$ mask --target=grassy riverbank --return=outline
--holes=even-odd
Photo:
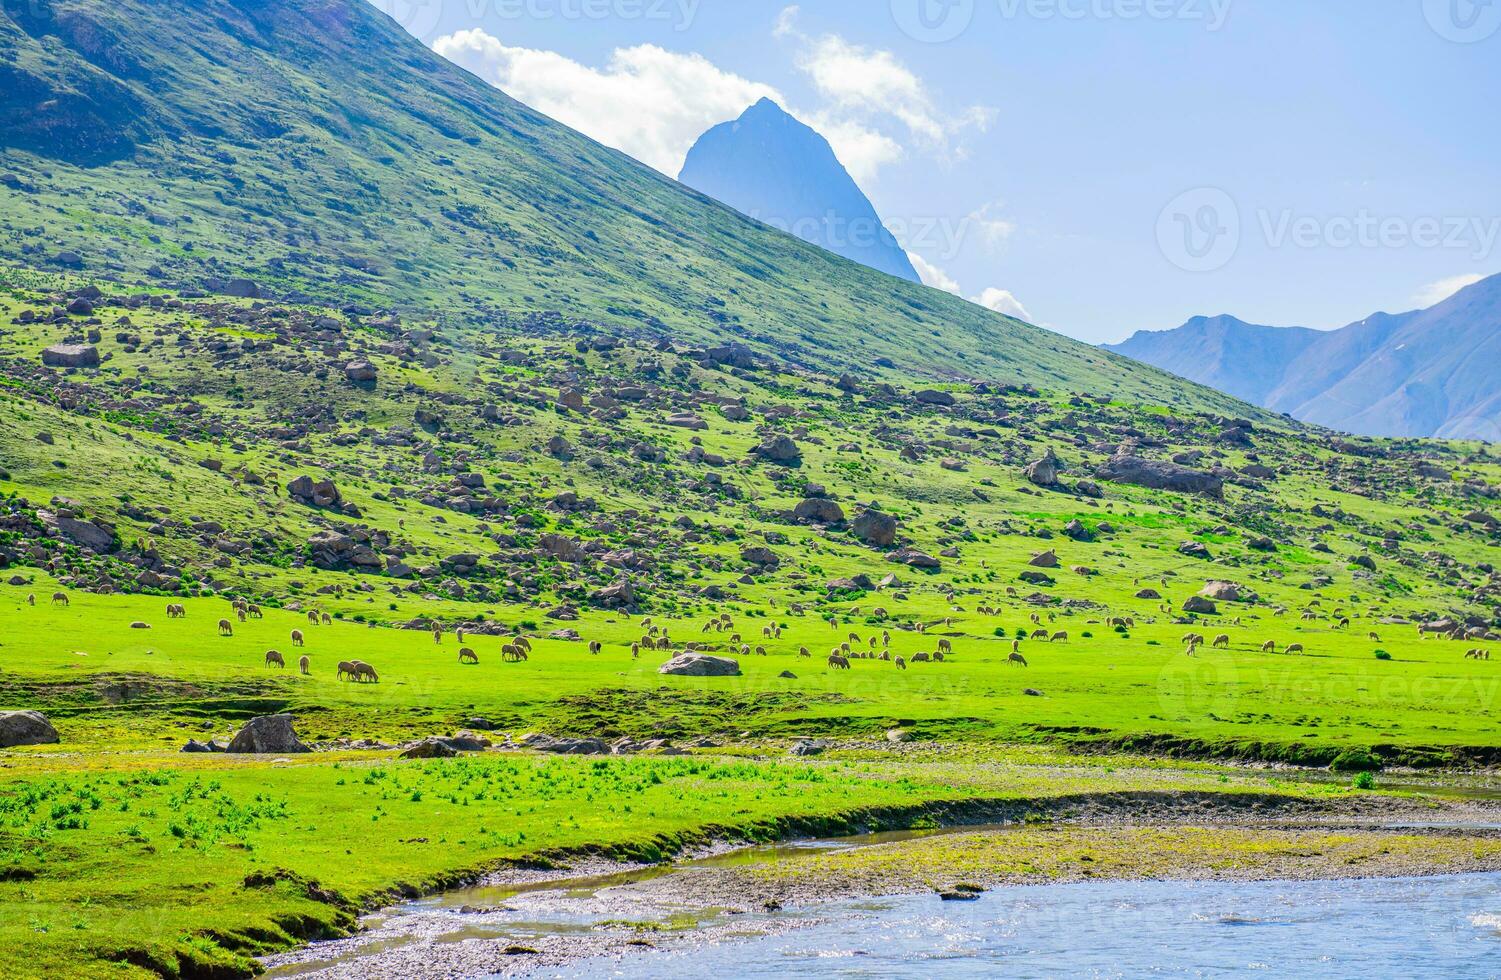
[[[0,972],[7,976],[242,975],[254,968],[249,956],[348,929],[356,911],[387,899],[453,885],[489,868],[520,859],[560,860],[587,852],[650,862],[719,837],[752,840],[928,825],[957,816],[1064,816],[1102,804],[1148,816],[1186,794],[1209,796],[1224,813],[1304,812],[1370,798],[1343,787],[1286,785],[1252,774],[1068,763],[1034,754],[979,753],[968,761],[763,761],[700,757],[587,759],[509,754],[415,763],[339,754],[274,761],[137,752],[87,756],[32,751],[10,755],[0,773],[0,904],[23,912],[0,921]]]

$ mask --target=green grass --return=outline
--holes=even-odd
[[[216,717],[223,732],[248,710],[291,710],[310,739],[427,734],[480,714],[509,728],[635,736],[835,736],[874,738],[899,725],[924,738],[1000,741],[1038,739],[1139,741],[1221,754],[1326,764],[1347,747],[1378,748],[1392,761],[1442,761],[1445,749],[1485,749],[1496,745],[1491,718],[1501,701],[1501,678],[1489,663],[1463,660],[1452,643],[1393,636],[1384,642],[1397,654],[1391,662],[1374,661],[1365,637],[1272,617],[1255,625],[1225,627],[1232,647],[1185,657],[1177,643],[1181,625],[1138,626],[1126,638],[1080,616],[1054,625],[1074,632],[1069,643],[1024,643],[1030,668],[1009,664],[1010,641],[990,634],[1030,625],[1019,617],[958,614],[940,632],[956,651],[948,661],[899,671],[882,661],[856,661],[853,671],[830,671],[820,657],[799,658],[800,646],[825,653],[853,630],[868,638],[880,631],[857,621],[834,628],[811,616],[784,616],[781,640],[760,637],[761,618],[745,618],[737,627],[768,655],[741,658],[743,677],[728,679],[663,678],[655,669],[670,654],[650,651],[633,660],[629,647],[643,629],[628,617],[594,612],[569,626],[606,646],[592,657],[582,643],[539,638],[527,664],[501,663],[502,638],[466,636],[481,664],[461,667],[452,635],[437,645],[427,633],[350,623],[311,627],[303,614],[268,609],[264,619],[235,624],[233,637],[217,636],[218,618],[234,615],[222,600],[187,600],[188,618],[169,621],[158,598],[75,594],[69,607],[50,605],[50,584],[0,588],[0,687],[41,706],[71,730],[69,739],[105,745],[180,745],[184,726]],[[344,659],[364,659],[381,671],[380,685],[340,683],[333,668]],[[936,637],[897,629],[890,652],[902,656],[935,649]],[[710,642],[697,620],[655,618],[673,636]],[[1266,636],[1305,643],[1304,655],[1266,655],[1259,648]],[[262,666],[268,648],[283,652],[289,671]],[[107,692],[134,680],[138,689],[125,701]],[[289,646],[291,629],[304,631],[306,647]],[[310,657],[311,675],[299,676],[295,658]],[[519,609],[494,618],[516,626]]]

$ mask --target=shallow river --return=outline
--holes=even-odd
[[[1286,883],[1107,882],[1009,888],[987,893],[977,901],[937,903],[931,896],[846,902],[817,910],[818,923],[778,935],[720,941],[686,951],[649,953],[623,960],[594,960],[542,972],[547,976],[652,978],[859,977],[1210,977],[1235,975],[1331,978],[1501,978],[1501,874],[1414,879]]]

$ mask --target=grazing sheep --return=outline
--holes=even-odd
[[[514,644],[508,644],[502,647],[502,658],[503,662],[510,662],[517,663],[528,660],[528,654],[526,650]]]
[[[1277,648],[1276,642],[1269,640],[1262,647],[1261,653],[1275,653]]]
[[[897,669],[903,670],[907,670],[907,662],[902,656],[896,657],[894,662]]]
[[[281,669],[285,669],[285,664],[282,654],[275,650],[270,650],[265,655],[265,666],[269,667],[273,665]]]
[[[937,643],[937,651],[945,654],[952,653],[952,644],[950,640],[946,639],[940,639]]]
[[[830,668],[847,670],[851,669],[850,661],[846,657],[836,654],[831,654],[828,658],[827,663]]]
[[[1291,654],[1301,654],[1305,652],[1304,644],[1299,643],[1294,643],[1287,646],[1284,653]]]
[[[911,656],[910,661],[912,663],[923,663],[931,661],[930,655],[924,652],[919,652]]]
[[[321,614],[320,620],[322,625],[331,625],[332,621],[332,617],[327,613],[325,612]]]
[[[766,648],[758,645],[755,649],[755,655],[764,657],[768,655]]]
[[[476,652],[470,648],[461,648],[458,655],[458,661],[462,664],[464,663],[479,664],[479,659]]]
[[[304,635],[301,630],[293,629],[290,634],[290,638],[291,642],[294,647],[300,647],[304,646]]]
[[[1061,631],[1053,634],[1050,638],[1050,642],[1056,643],[1060,642],[1069,643],[1069,634],[1065,631]]]
[[[518,634],[513,640],[514,645],[528,653],[532,651],[532,646],[528,638]]]
[[[1029,638],[1033,640],[1038,640],[1047,641],[1050,637],[1049,631],[1045,629],[1039,629],[1032,632]]]
[[[932,660],[939,663],[944,662],[946,658],[945,654],[941,652],[936,652],[932,654]]]
[[[443,636],[443,631],[441,626],[434,626],[431,632],[434,640],[435,644],[441,644]]]
[[[1214,640],[1212,645],[1216,649],[1227,649],[1230,647],[1231,639],[1229,635],[1225,634],[1219,634]]]
[[[245,611],[248,617],[253,618],[263,618],[263,613],[260,607],[254,604],[247,604]]]
[[[1012,652],[1008,658],[1008,662],[1014,664],[1024,667],[1030,666],[1024,656],[1018,652]]]
[[[56,592],[51,596],[51,601],[54,605],[59,604],[66,606],[70,605],[70,600],[67,594],[63,592]]]
[[[222,636],[233,636],[233,631],[232,625],[228,619],[221,618],[218,623],[218,633]]]
[[[1039,614],[1033,613],[1029,616],[1031,621],[1034,625],[1041,625],[1041,619]]]
[[[637,642],[631,645],[631,653],[633,659],[639,658],[640,646]]]
[[[337,666],[337,679],[342,680],[347,678],[352,680],[356,678],[358,671],[356,661],[340,661]],[[308,659],[304,656],[303,660]]]
[[[370,665],[360,661],[355,662],[357,680],[363,683],[367,680],[377,683],[379,682],[379,677],[375,669]]]
[[[236,617],[240,623],[244,623],[247,619],[247,612],[242,608],[237,607],[235,610]]]
[[[590,655],[599,655],[602,651],[602,645],[600,641],[590,641],[588,648]]]
[[[801,658],[811,658],[811,653],[806,646],[801,646],[797,655]]]
[[[319,625],[319,614],[315,611],[310,610],[307,614],[308,622],[313,625]]]
[[[1380,636],[1374,632],[1370,632],[1368,635],[1370,640],[1377,643],[1382,642]]]
[[[303,655],[299,659],[298,663],[301,674],[306,675],[310,675],[310,659],[307,655]]]
[[[464,633],[462,627],[455,627],[455,637],[457,642],[461,644],[464,642]]]

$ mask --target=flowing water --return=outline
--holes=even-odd
[[[545,976],[647,978],[921,977],[925,978],[1178,977],[1242,976],[1436,980],[1501,977],[1501,875],[1485,874],[1416,879],[1251,883],[1109,882],[999,889],[971,902],[937,903],[931,896],[846,902],[817,910],[818,921],[778,935],[731,939],[671,952],[581,962],[542,972]]]

